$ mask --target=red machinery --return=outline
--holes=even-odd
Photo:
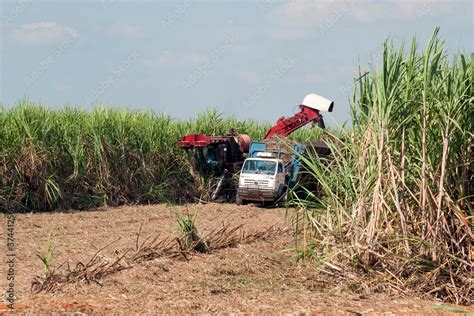
[[[318,125],[319,127],[324,129],[325,125],[320,111],[332,112],[334,102],[313,93],[306,96],[303,100],[302,104],[299,105],[300,112],[289,118],[281,117],[273,127],[268,131],[264,137],[265,140],[275,135],[287,136],[296,130],[311,122]]]
[[[245,160],[244,153],[248,152],[249,146],[251,141],[250,136],[243,134],[237,134],[232,128],[226,136],[215,136],[211,137],[201,134],[192,134],[184,136],[178,143],[178,146],[188,150],[193,150],[195,155],[194,159],[197,168],[200,173],[210,173],[214,175],[221,175],[226,170],[232,174],[238,172],[242,166],[243,161]]]
[[[221,176],[221,182],[230,175],[237,173],[241,168],[245,158],[244,154],[249,152],[248,151],[251,140],[248,135],[236,133],[232,128],[226,136],[208,136],[201,134],[192,134],[184,136],[178,143],[179,146],[194,153],[194,166],[200,174],[204,175]],[[323,118],[319,111],[326,111],[331,112],[333,107],[333,102],[315,94],[308,94],[299,106],[300,111],[293,116],[288,118],[283,117],[279,118],[276,124],[270,128],[264,137],[264,140],[268,139],[275,135],[287,136],[296,130],[311,122],[325,129]],[[215,192],[214,196],[218,194]]]
[[[325,127],[324,122],[318,110],[301,104],[299,105],[300,111],[293,116],[289,118],[282,117],[278,119],[277,123],[271,128],[267,132],[263,139],[265,140],[270,138],[274,135],[287,136],[296,130],[311,122],[315,124],[324,129]]]

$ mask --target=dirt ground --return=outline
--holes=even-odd
[[[315,263],[295,263],[294,254],[291,250],[294,241],[290,233],[282,233],[271,238],[220,250],[210,254],[199,254],[192,257],[190,261],[171,259],[158,259],[138,264],[131,268],[106,277],[100,281],[102,285],[86,283],[66,286],[54,293],[32,294],[30,290],[33,276],[44,274],[44,266],[38,256],[44,254],[50,232],[55,246],[51,265],[56,266],[67,260],[71,263],[86,262],[101,248],[119,237],[119,240],[104,250],[102,254],[112,256],[115,250],[121,251],[134,247],[139,229],[142,224],[140,236],[177,236],[178,231],[175,212],[198,212],[196,225],[201,234],[227,223],[234,226],[242,224],[246,232],[262,231],[273,225],[286,228],[285,209],[276,209],[218,204],[175,206],[164,205],[130,206],[79,212],[60,212],[37,214],[17,214],[15,226],[15,289],[16,293],[15,312],[21,314],[70,313],[84,314],[113,313],[127,314],[162,313],[265,313],[373,315],[414,314],[447,314],[446,308],[474,311],[473,307],[455,306],[427,300],[399,298],[388,295],[361,295],[345,292],[327,276],[315,270]],[[6,223],[2,223],[0,239],[0,288],[0,314],[10,312],[5,305],[6,273],[6,235],[5,231]]]

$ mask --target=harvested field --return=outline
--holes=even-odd
[[[43,255],[51,232],[54,250],[50,265],[53,269],[68,259],[71,265],[80,262],[86,263],[99,249],[118,238],[121,238],[100,253],[110,258],[135,247],[137,234],[141,226],[140,241],[148,236],[173,237],[179,236],[175,212],[182,213],[199,211],[196,220],[196,227],[202,236],[226,223],[233,227],[240,225],[246,233],[267,231],[269,227],[286,228],[285,209],[264,209],[251,206],[240,206],[221,204],[171,206],[163,205],[129,206],[78,212],[59,212],[35,214],[17,214],[15,223],[16,269],[15,288],[17,296],[15,308],[18,313],[31,314],[58,312],[75,312],[88,314],[118,312],[144,313],[154,311],[179,313],[268,312],[317,313],[358,315],[385,314],[446,314],[448,309],[470,310],[474,312],[474,307],[458,307],[433,301],[402,298],[382,293],[375,295],[356,294],[345,290],[342,282],[317,270],[318,265],[301,263],[295,265],[294,251],[285,251],[294,246],[294,240],[289,231],[278,230],[272,237],[217,250],[209,254],[193,254],[187,261],[182,258],[159,258],[134,264],[133,267],[111,274],[99,280],[101,284],[82,282],[78,284],[68,284],[55,291],[33,294],[30,290],[32,277],[44,275],[44,265],[38,257]],[[5,253],[5,234],[0,234],[0,253]],[[0,313],[5,311],[4,293],[0,294]],[[3,276],[0,281],[0,288],[7,288]]]

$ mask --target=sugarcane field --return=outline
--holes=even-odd
[[[0,156],[0,315],[220,314],[377,315],[474,315],[474,124],[473,3],[469,1],[342,0],[240,1],[84,1],[68,2],[8,0],[1,3]]]

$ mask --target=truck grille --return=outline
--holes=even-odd
[[[245,185],[252,185],[256,186],[256,185],[260,186],[264,186],[268,185],[269,181],[267,180],[255,180],[245,179]]]

